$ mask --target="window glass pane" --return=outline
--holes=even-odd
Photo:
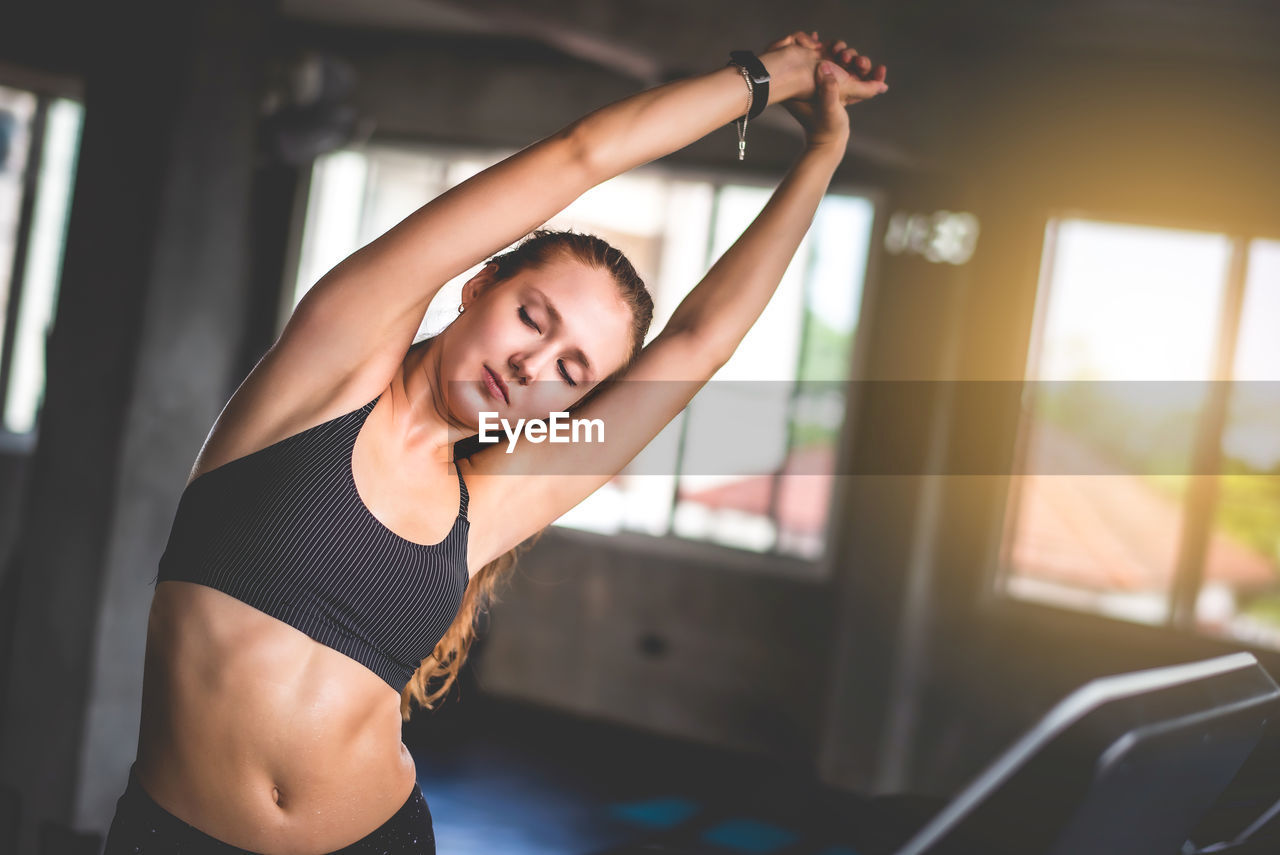
[[[805,261],[802,245],[767,307],[729,360],[687,407],[683,453],[673,530],[683,537],[712,540],[728,545],[761,552],[773,549],[777,534],[770,508],[774,500],[774,474],[784,463],[787,441],[786,420],[799,351],[802,273]],[[753,220],[771,196],[769,188],[728,185],[717,192],[714,233],[709,263],[720,256]],[[726,425],[740,425],[750,429],[750,443],[755,451],[751,467],[728,474],[712,463],[724,443]]]
[[[31,142],[31,125],[37,102],[36,97],[30,92],[0,87],[0,330],[5,324],[18,232],[19,220],[24,192],[24,182]]]
[[[67,222],[72,195],[82,120],[82,107],[74,102],[60,99],[51,103],[47,112],[30,238],[28,243],[21,300],[19,305],[9,381],[5,405],[5,429],[15,433],[27,433],[34,430],[39,407],[44,394],[46,341],[54,316],[64,250]]]
[[[360,221],[357,242],[361,245],[367,244],[411,214],[427,200],[434,198],[446,189],[445,179],[446,161],[417,152],[388,149],[379,149],[366,155],[367,168],[363,198],[364,209]]]
[[[773,549],[777,535],[773,511],[776,472],[783,467],[786,458],[788,404],[794,390],[794,381],[727,381],[713,378],[688,405],[673,530],[681,536],[711,540],[731,546],[762,552]]]
[[[369,170],[368,159],[364,154],[352,151],[340,151],[318,158],[313,167],[296,285],[290,311],[317,280],[353,252],[359,248],[367,178]],[[288,315],[287,311],[281,321],[282,326]]]
[[[689,407],[680,493],[675,516],[675,532],[756,551],[777,550],[812,558],[822,553],[834,477],[838,435],[844,416],[844,381],[848,376],[874,209],[868,199],[831,195],[822,201],[810,230],[767,307],[731,359]],[[716,219],[715,253],[726,250],[766,203],[771,191],[765,187],[723,187]],[[742,461],[732,461],[731,474],[706,473],[702,463],[724,444],[723,431],[732,428],[742,446]]]
[[[804,332],[797,375],[803,381],[842,381],[848,378],[852,347],[860,310],[874,209],[870,200],[858,197],[828,195],[821,204],[810,232],[812,243],[810,277],[804,303]]]
[[[1029,385],[1020,437],[1020,474],[1011,480],[1001,585],[1013,595],[1144,622],[1166,620],[1182,524],[1183,504],[1195,427],[1204,398],[1206,384],[1169,382],[1210,380],[1229,250],[1226,236],[1067,219],[1049,227],[1042,295],[1028,376]]]
[[[849,378],[853,342],[857,330],[874,210],[872,203],[864,198],[832,195],[823,200],[810,233],[813,237],[810,272],[805,301],[797,393],[791,404],[790,447],[786,464],[777,482],[778,549],[811,558],[822,555],[833,490],[840,433],[845,417],[845,383]]]
[[[1223,471],[1217,482],[1215,516],[1208,544],[1202,589],[1196,603],[1196,621],[1201,630],[1250,643],[1280,647],[1280,241],[1253,241],[1250,248],[1242,314],[1233,369],[1234,382],[1222,440]]]

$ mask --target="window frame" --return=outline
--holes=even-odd
[[[1045,632],[1091,639],[1110,636],[1149,640],[1153,646],[1165,643],[1172,637],[1211,655],[1242,650],[1251,652],[1270,667],[1280,667],[1280,649],[1198,631],[1195,625],[1195,608],[1205,574],[1208,541],[1213,529],[1217,507],[1215,483],[1220,474],[1223,435],[1230,403],[1230,386],[1248,280],[1249,252],[1254,241],[1280,242],[1280,232],[1185,218],[1153,216],[1148,212],[1054,207],[1042,212],[1043,242],[1022,382],[1033,382],[1043,351],[1043,337],[1057,245],[1057,225],[1072,219],[1108,224],[1201,232],[1224,236],[1230,244],[1212,358],[1210,394],[1198,417],[1190,465],[1193,472],[1214,472],[1191,479],[1181,504],[1182,522],[1168,601],[1167,619],[1159,623],[1144,623],[1036,600],[1018,598],[1001,589],[1011,567],[1009,558],[1020,492],[1016,478],[1024,466],[1026,447],[1025,407],[1019,411],[1013,448],[1012,472],[998,492],[999,509],[992,516],[977,607],[981,613],[1021,632]]]
[[[628,530],[608,534],[550,524],[546,535],[584,544],[624,543],[628,552],[641,552],[658,557],[676,557],[703,560],[738,570],[767,573],[817,582],[832,576],[838,527],[831,523],[843,513],[847,492],[840,477],[834,479],[821,555],[811,559],[778,551],[758,552],[712,541],[682,537],[669,530],[664,536]],[[858,378],[864,373],[871,336],[864,334],[876,301],[878,253],[887,226],[889,191],[836,174],[824,195],[849,195],[866,199],[872,205],[872,218],[859,307],[857,332],[852,342],[844,398],[844,417],[837,440],[835,472],[844,472],[856,422]],[[645,173],[672,180],[708,182],[717,196],[708,233],[708,254],[715,234],[714,214],[720,189],[728,185],[750,186],[773,189],[781,178],[756,170],[740,173],[728,167],[687,164],[662,159],[638,168]],[[382,148],[446,159],[505,157],[517,150],[508,147],[419,140],[396,135],[341,149],[363,153]],[[278,336],[292,310],[315,169],[307,169],[300,183],[291,251],[283,275],[276,328]],[[672,515],[677,500],[673,494]]]

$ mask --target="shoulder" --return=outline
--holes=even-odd
[[[364,377],[354,374],[327,384],[314,381],[289,389],[289,378],[274,372],[269,351],[231,397],[214,423],[198,455],[189,477],[189,481],[206,472],[253,453],[306,430],[358,410],[381,395],[390,383],[389,379]]]

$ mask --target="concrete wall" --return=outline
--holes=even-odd
[[[795,760],[812,754],[823,687],[822,659],[831,617],[823,581],[798,562],[764,561],[755,556],[722,556],[714,549],[684,549],[634,536],[601,537],[579,532],[552,530],[524,557],[496,609],[479,658],[476,679],[483,690],[692,739]]]

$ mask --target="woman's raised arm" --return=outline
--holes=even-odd
[[[683,301],[661,333],[646,346],[618,383],[605,387],[574,411],[574,418],[603,422],[605,442],[564,445],[521,443],[508,452],[498,445],[468,457],[464,470],[472,491],[473,520],[501,520],[501,525],[472,524],[471,542],[478,564],[500,555],[563,514],[617,473],[657,435],[731,355],[768,303],[806,232],[834,172],[844,155],[849,131],[845,105],[859,98],[842,96],[841,80],[848,74],[826,62],[819,94],[811,103],[796,102],[787,105],[806,130],[807,146],[759,215]],[[485,501],[501,502],[501,507],[483,508]]]
[[[716,365],[727,361],[765,308],[810,225],[835,170],[844,156],[849,134],[848,117],[835,75],[843,73],[831,63],[824,62],[820,73],[824,82],[815,103],[788,105],[807,133],[806,151],[792,167],[761,212],[732,246],[718,259],[701,282],[678,304],[662,333],[687,336]]]
[[[378,380],[392,377],[418,328],[429,303],[443,283],[538,227],[591,187],[629,169],[669,153],[734,120],[744,112],[749,94],[737,68],[727,67],[650,89],[599,109],[473,177],[420,208],[402,222],[340,263],[313,287],[298,308],[276,349],[288,348],[297,359],[281,352],[279,361],[303,365],[312,378],[328,377],[333,383],[358,371],[367,381],[361,387],[380,388]],[[811,97],[824,46],[810,35],[798,33],[778,41],[759,57],[771,75],[769,102]],[[883,90],[883,67],[872,73],[868,66],[864,80],[841,71],[841,95],[847,98],[866,98]]]

